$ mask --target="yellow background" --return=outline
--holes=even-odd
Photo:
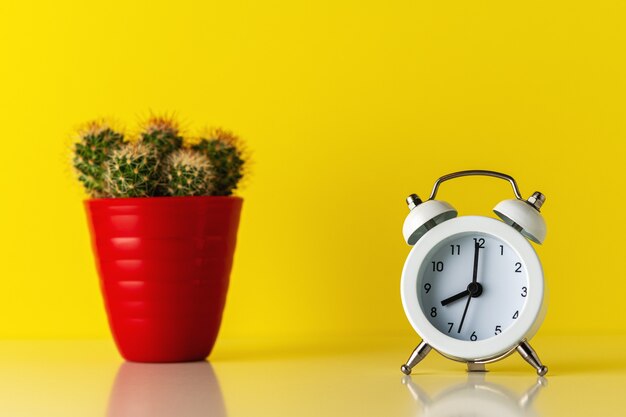
[[[4,2],[0,7],[0,237],[0,338],[109,338],[90,248],[82,204],[83,195],[68,166],[72,130],[82,122],[99,116],[112,117],[131,130],[148,112],[176,111],[188,132],[213,124],[233,129],[246,140],[255,158],[251,177],[240,194],[246,199],[221,339],[263,339],[278,343],[314,342],[413,335],[399,301],[399,274],[409,249],[402,240],[401,226],[407,210],[403,198],[413,191],[426,198],[436,177],[452,171],[473,168],[500,170],[515,176],[525,196],[538,189],[548,196],[543,211],[549,228],[546,244],[538,248],[550,289],[550,308],[541,334],[625,332],[624,202],[626,59],[624,54],[626,7],[622,1],[568,2],[501,2],[349,1],[287,2],[111,1],[96,3],[61,0],[54,2]],[[461,214],[488,214],[498,201],[512,196],[509,185],[490,179],[467,179],[443,185],[439,196],[455,205]]]

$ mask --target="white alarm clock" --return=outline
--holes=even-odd
[[[403,234],[408,244],[413,246],[402,271],[401,294],[404,310],[413,328],[423,339],[400,370],[407,375],[433,349],[451,359],[467,363],[469,371],[485,370],[484,364],[500,360],[517,350],[543,377],[548,371],[528,342],[538,329],[545,315],[547,296],[542,267],[537,254],[528,240],[540,244],[545,240],[546,228],[540,210],[546,196],[536,191],[527,201],[522,198],[515,180],[508,175],[493,171],[471,170],[453,173],[439,178],[435,183],[429,199],[423,203],[415,193],[407,198],[410,211],[404,223]],[[457,216],[457,212],[450,204],[435,199],[440,184],[450,179],[472,175],[491,176],[509,181],[517,198],[500,202],[493,210],[501,220],[479,216]]]

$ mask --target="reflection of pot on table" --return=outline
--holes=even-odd
[[[422,405],[423,416],[475,416],[479,415],[483,417],[537,417],[537,413],[531,409],[531,405],[539,391],[547,385],[547,380],[542,377],[537,378],[536,383],[529,388],[521,397],[517,395],[504,385],[484,381],[484,373],[470,373],[466,382],[451,387],[432,398],[408,376],[403,377],[402,382],[408,389],[414,399]]]
[[[126,362],[120,366],[110,394],[108,412],[108,417],[162,417],[183,416],[187,417],[202,416],[227,417],[226,410],[217,378],[210,363],[204,362],[168,364],[147,364]]]

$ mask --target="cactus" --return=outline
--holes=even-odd
[[[180,149],[169,155],[163,168],[162,186],[165,190],[165,194],[171,196],[195,196],[210,195],[212,186],[212,173],[211,164],[208,158],[204,155],[196,151],[189,149]]]
[[[111,152],[119,148],[123,142],[124,135],[113,130],[106,124],[100,121],[93,121],[86,124],[84,128],[79,131],[80,141],[74,145],[73,165],[77,172],[78,178],[83,184],[87,192],[93,197],[99,197],[103,195],[104,187],[105,163]]]
[[[208,138],[202,138],[198,144],[192,146],[193,149],[202,153],[207,156],[213,168],[213,176],[214,174],[212,195],[223,196],[231,195],[236,188],[243,176],[244,160],[240,146],[238,137],[228,131],[220,129],[216,129],[211,132]]]
[[[159,160],[156,151],[153,146],[139,142],[135,143],[127,143],[118,149],[112,152],[106,164],[105,185],[105,190],[111,197],[149,197],[154,196],[159,183]]]
[[[184,139],[179,134],[178,124],[173,118],[164,116],[151,116],[145,123],[143,130],[140,135],[142,143],[153,145],[158,153],[162,161],[171,153],[176,150],[181,148]]]
[[[230,132],[220,129],[216,129],[201,138],[195,145],[183,144],[183,138],[180,134],[177,123],[170,117],[151,116],[145,123],[137,141],[133,143],[124,142],[124,136],[101,122],[90,122],[80,133],[80,141],[74,145],[73,163],[79,179],[93,198],[110,197],[200,196],[204,195],[229,196],[237,187],[244,175],[245,153],[238,138]]]

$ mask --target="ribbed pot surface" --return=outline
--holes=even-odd
[[[235,247],[238,224],[243,200],[237,197],[153,197],[155,198],[93,199],[84,201],[92,238],[92,245],[100,278],[100,283],[110,327],[119,351],[125,359],[138,362],[175,362],[203,360],[210,354],[219,330],[227,292]]]

